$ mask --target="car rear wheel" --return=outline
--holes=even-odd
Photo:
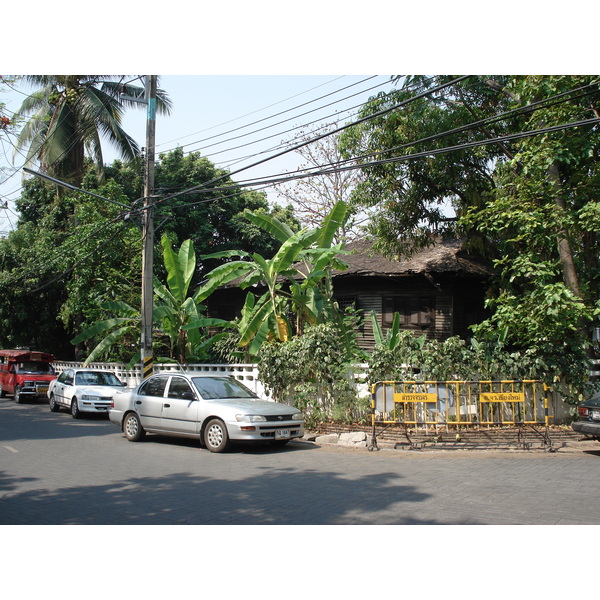
[[[74,419],[77,419],[81,418],[81,413],[78,406],[77,398],[73,398],[71,404],[71,414]]]
[[[56,401],[54,394],[51,394],[49,401],[49,405],[50,411],[54,412],[58,412],[59,411],[59,407]]]
[[[212,452],[225,452],[230,446],[229,438],[225,424],[219,419],[215,418],[208,423],[204,431],[204,443],[207,449]]]
[[[123,424],[123,432],[125,436],[128,440],[133,442],[138,441],[145,435],[145,431],[142,426],[139,418],[137,414],[133,412],[126,414]]]

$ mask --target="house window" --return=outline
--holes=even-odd
[[[383,309],[382,324],[384,328],[388,328],[392,326],[395,312],[400,314],[400,325],[406,328],[426,328],[430,326],[432,322],[432,313],[434,305],[434,298],[429,296],[394,296],[394,297],[383,297]]]
[[[336,299],[337,302],[340,310],[343,312],[348,308],[356,308],[356,298],[354,297],[342,297],[344,298],[340,298]]]

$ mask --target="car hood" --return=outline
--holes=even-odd
[[[219,405],[238,410],[241,410],[248,414],[277,415],[292,414],[299,413],[299,410],[289,405],[276,402],[272,402],[258,399],[244,398],[222,398],[220,399],[211,399],[205,400],[205,402]]]
[[[108,396],[112,396],[123,389],[121,386],[111,386],[91,385],[89,386],[77,386],[77,393],[82,395],[84,394],[89,395]]]

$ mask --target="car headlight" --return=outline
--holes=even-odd
[[[267,420],[265,416],[259,415],[254,415],[238,414],[235,419],[239,422],[263,422]]]
[[[84,394],[81,397],[82,401],[83,400],[93,401],[98,399],[98,396],[96,395]]]
[[[292,415],[292,420],[301,421],[305,420],[304,419],[304,417],[303,413],[296,413]]]

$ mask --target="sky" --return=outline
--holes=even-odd
[[[352,120],[362,104],[374,95],[396,87],[389,75],[341,75],[172,75],[160,76],[159,86],[168,93],[172,101],[172,111],[170,116],[156,114],[156,155],[181,147],[185,153],[197,151],[217,165],[229,169],[235,181],[276,175],[293,171],[305,161],[295,150],[277,158],[271,157],[294,145],[294,137],[301,131],[308,132],[326,123],[336,122],[340,125]],[[5,168],[0,186],[1,200],[8,203],[8,208],[0,211],[0,232],[10,231],[16,226],[17,218],[13,202],[19,195],[22,183],[23,154],[13,155],[13,148],[5,139],[1,145],[0,165]],[[145,146],[147,117],[145,107],[141,104],[139,109],[127,109],[122,126],[135,139],[139,146]],[[6,104],[6,114],[10,115],[33,88],[23,82],[14,90],[7,89],[0,97]],[[109,164],[119,156],[115,149],[103,142],[104,163]],[[286,203],[270,188],[267,195],[271,202]],[[246,168],[260,161],[260,166]],[[144,80],[135,82],[142,86]]]

